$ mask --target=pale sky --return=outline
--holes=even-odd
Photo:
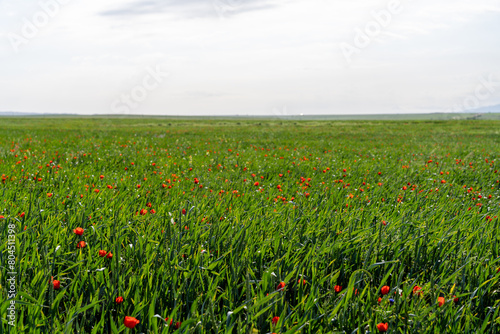
[[[500,104],[500,0],[227,0],[39,0],[0,0],[0,111],[52,113],[188,115],[248,115],[349,114],[447,112]]]

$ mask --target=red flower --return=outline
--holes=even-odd
[[[104,175],[100,175],[100,176],[101,181],[104,177]]]
[[[445,301],[445,298],[443,297],[438,297],[438,304],[440,308],[442,305],[444,305]]]
[[[278,322],[280,318],[278,316],[274,316],[276,317],[273,317],[272,322],[273,325],[275,326]]]
[[[60,288],[60,281],[58,280],[53,280],[53,287],[56,291],[57,290]]]
[[[182,209],[182,214],[185,215],[186,213],[186,209]]]
[[[141,215],[146,215],[148,211],[145,209],[141,209],[140,212]]]
[[[421,289],[422,288],[417,285],[413,287],[413,294],[415,294],[422,295]]]
[[[106,258],[110,259],[114,256],[113,255],[111,252],[107,254]]]
[[[95,194],[96,193],[99,193],[99,189],[94,189]]]
[[[23,212],[19,214],[19,217],[22,218],[25,216],[25,212]]]
[[[127,316],[125,316],[124,321],[124,325],[128,328],[133,329],[136,325],[140,323],[140,321],[133,317]]]
[[[286,285],[286,283],[284,282],[280,282],[276,289],[278,291],[280,291],[284,289]]]
[[[150,212],[151,214],[155,214],[156,213],[155,209],[151,209]]]
[[[47,193],[47,195],[49,198],[52,197],[53,194],[51,193]]]
[[[259,182],[255,182],[254,185],[255,186],[259,186]]]
[[[340,293],[342,290],[342,286],[338,285],[335,285],[334,290],[336,293]]]
[[[99,250],[99,256],[102,257],[106,256],[106,253],[108,253],[104,250]]]
[[[86,243],[85,241],[81,241],[77,243],[77,248],[82,248],[86,247]]]
[[[388,292],[389,294],[390,288],[389,286],[383,286],[381,289],[381,291],[382,295],[386,295]]]
[[[177,330],[178,329],[181,327],[182,322],[176,322],[175,326]]]
[[[305,285],[306,284],[306,280],[304,279],[302,279],[302,285]],[[301,279],[299,279],[298,282],[299,285],[301,283]]]
[[[459,301],[459,300],[454,294],[453,298],[454,297],[453,301],[455,302],[453,303],[458,303]]]
[[[376,326],[380,333],[381,332],[387,332],[388,328],[388,323],[380,323],[376,325]]]
[[[83,235],[84,231],[84,229],[80,227],[78,227],[72,231],[74,232],[74,233],[80,236]]]
[[[120,296],[116,298],[115,301],[118,305],[119,304],[123,303],[124,300],[123,297]]]

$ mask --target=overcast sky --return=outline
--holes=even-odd
[[[0,111],[38,112],[45,113],[195,115],[269,115],[446,112],[500,104],[500,1],[496,0],[237,0],[41,0],[0,0]]]

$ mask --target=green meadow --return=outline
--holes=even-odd
[[[228,119],[118,118],[4,118],[0,118],[0,333],[460,333],[500,333],[500,238],[498,234],[500,210],[500,121],[464,120],[432,121],[352,121]]]

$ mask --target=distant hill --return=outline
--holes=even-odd
[[[3,111],[5,112],[0,111],[0,116],[31,116],[38,115],[35,113],[17,112],[11,111]]]
[[[477,109],[469,110],[464,111],[464,112],[469,113],[500,113],[500,104],[498,105],[496,105],[478,108]]]
[[[0,112],[0,117],[47,117],[62,118],[66,117],[77,118],[140,118],[163,119],[184,119],[188,120],[219,119],[251,119],[255,120],[260,119],[272,119],[293,120],[297,121],[302,120],[320,121],[321,120],[339,121],[350,120],[371,120],[375,121],[394,120],[394,121],[419,120],[426,121],[431,120],[473,120],[477,119],[482,120],[500,120],[500,105],[492,105],[494,106],[483,107],[471,110],[460,112],[426,113],[404,114],[362,114],[298,115],[294,114],[286,115],[223,115],[214,116],[152,115],[143,115],[95,114],[89,115],[67,114],[35,113],[8,111]]]
[[[76,114],[66,114],[46,113],[42,113],[26,112],[6,111],[0,111],[0,117],[4,116],[7,117],[27,117],[34,116],[34,117],[38,116],[49,117],[70,116],[80,116]],[[89,115],[81,115],[81,117],[85,117]]]

